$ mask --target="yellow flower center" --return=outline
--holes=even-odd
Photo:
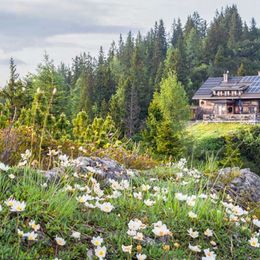
[[[100,250],[102,251],[99,251],[99,256],[104,256],[104,251]]]

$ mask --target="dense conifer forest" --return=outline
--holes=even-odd
[[[115,129],[116,137],[120,139],[124,137],[130,138],[135,141],[141,141],[146,146],[159,154],[170,155],[176,155],[176,151],[181,154],[182,148],[185,141],[183,130],[185,123],[190,117],[189,106],[192,102],[192,96],[206,78],[210,76],[221,76],[225,70],[229,70],[231,75],[256,75],[260,67],[260,30],[257,26],[254,17],[249,24],[241,19],[237,7],[233,5],[216,12],[215,16],[211,22],[206,21],[196,12],[189,16],[185,22],[175,18],[171,28],[166,29],[163,20],[158,21],[145,35],[138,33],[134,36],[131,31],[125,36],[120,35],[118,41],[111,44],[108,53],[104,53],[102,46],[96,59],[86,52],[74,57],[70,67],[63,63],[55,67],[52,59],[46,54],[36,73],[27,75],[24,79],[20,79],[13,57],[10,62],[10,78],[8,83],[1,92],[0,109],[1,113],[0,124],[2,128],[6,127],[10,121],[16,121],[16,125],[39,125],[47,127],[49,134],[56,139],[73,139],[80,132],[74,128],[83,128],[93,123],[95,128],[99,128],[107,120],[111,123],[105,124]]]

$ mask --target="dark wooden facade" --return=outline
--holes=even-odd
[[[196,115],[197,119],[202,119],[209,121],[258,121],[260,118],[260,76],[228,77],[228,74],[224,74],[223,78],[218,77],[216,78],[209,78],[194,95],[193,99],[198,101],[198,106]]]

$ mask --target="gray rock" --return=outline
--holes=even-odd
[[[260,176],[250,171],[250,169],[227,168],[224,168],[219,171],[218,181],[215,186],[218,190],[225,187],[227,192],[233,197],[238,200],[244,202],[260,202]]]
[[[115,161],[108,158],[102,158],[102,159],[97,157],[95,158],[84,157],[80,157],[75,160],[76,162],[75,168],[74,170],[79,173],[85,173],[90,172],[94,174],[96,178],[101,179],[105,179],[124,180],[128,180],[129,178],[127,171],[124,166],[121,165]]]
[[[123,180],[129,180],[129,176],[125,167],[121,165],[115,161],[108,158],[103,158],[103,159],[96,157],[97,158],[84,157],[80,157],[73,161],[71,168],[72,171],[82,174],[93,173],[93,177],[94,177],[100,180],[105,180],[105,182],[109,180],[109,179],[113,179],[118,181]],[[47,179],[51,181],[52,180],[59,178],[59,176],[65,172],[65,168],[63,167],[57,167],[47,171],[43,171],[43,173]]]

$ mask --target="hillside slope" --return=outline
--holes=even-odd
[[[47,179],[41,172],[26,168],[8,168],[2,164],[0,170],[0,200],[2,221],[0,225],[0,254],[2,258],[37,259],[88,259],[94,257],[94,259],[159,259],[163,258],[172,259],[243,259],[260,259],[260,254],[257,231],[260,225],[252,211],[247,211],[240,207],[227,195],[209,190],[207,177],[195,170],[187,169],[185,159],[177,164],[140,173],[127,171],[128,179],[107,180],[106,176],[98,180],[99,173],[92,167],[86,167],[86,172],[79,171],[75,172],[72,161],[67,160],[64,155],[61,159],[63,164],[63,170],[57,175],[51,173]]]

